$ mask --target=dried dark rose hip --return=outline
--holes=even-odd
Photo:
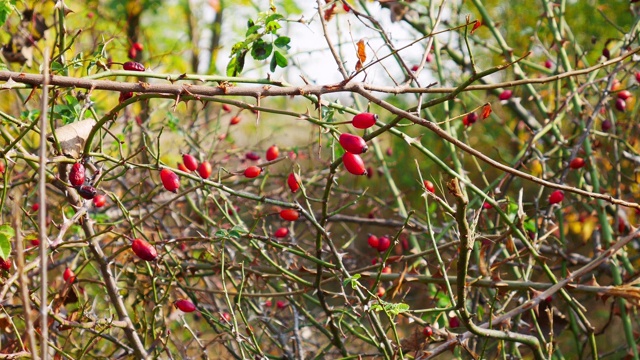
[[[125,62],[123,65],[123,69],[129,71],[135,71],[144,72],[145,70],[145,66],[140,63],[132,61],[128,61],[130,62]]]
[[[85,167],[80,163],[78,162],[74,164],[69,172],[69,180],[72,185],[76,187],[82,186],[85,180]]]
[[[77,189],[79,195],[85,199],[89,200],[93,199],[96,195],[97,194],[97,190],[92,186],[88,185],[83,185],[75,188]]]
[[[121,103],[133,97],[133,92],[121,92],[119,98],[119,103]]]

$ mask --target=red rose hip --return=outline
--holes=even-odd
[[[355,154],[360,154],[366,152],[368,148],[364,139],[360,136],[344,133],[340,135],[339,141],[342,147],[348,152]]]
[[[151,261],[155,260],[157,256],[157,252],[155,248],[150,244],[142,239],[138,238],[133,240],[131,247],[133,252],[140,258],[146,261]]]
[[[554,190],[549,196],[548,200],[549,204],[556,204],[562,202],[564,198],[564,193],[560,190]]]
[[[618,111],[622,112],[626,111],[626,101],[621,98],[617,98],[615,102],[615,107]]]
[[[283,238],[287,236],[288,236],[289,232],[288,228],[282,227],[278,229],[277,229],[275,233],[274,232],[274,237],[279,238]]]
[[[93,203],[95,207],[99,208],[103,207],[106,203],[107,200],[105,195],[101,194],[97,194],[93,199]]]
[[[81,163],[77,162],[78,163],[74,163],[69,172],[69,182],[75,187],[81,186],[84,183],[85,179],[85,168]]]
[[[195,305],[190,301],[188,300],[182,299],[175,302],[174,301],[174,306],[183,312],[188,313],[194,312],[196,309]]]
[[[379,238],[379,242],[377,248],[377,249],[379,252],[383,252],[387,250],[390,247],[391,243],[390,239],[388,237],[384,236]]]
[[[510,99],[512,95],[512,91],[510,90],[505,90],[499,94],[499,100],[503,100],[504,101]]]
[[[260,167],[256,166],[251,166],[246,169],[245,169],[244,173],[245,177],[250,178],[255,178],[259,176],[261,174],[262,170]]]
[[[370,247],[376,249],[378,248],[380,242],[378,237],[374,235],[370,234],[367,240],[367,241]]]
[[[585,161],[584,159],[580,157],[576,157],[570,162],[569,167],[572,169],[578,169],[584,167],[585,163]]]
[[[431,181],[427,180],[424,180],[423,183],[426,190],[432,193],[436,192],[435,191],[435,187],[434,185]]]
[[[197,169],[199,174],[201,178],[205,179],[209,178],[212,173],[212,165],[207,161],[202,161],[204,162],[200,163]]]
[[[296,221],[299,217],[299,213],[297,210],[293,209],[287,209],[280,211],[279,215],[283,220],[290,221]]]
[[[71,283],[75,281],[75,274],[71,269],[67,267],[64,272],[63,274],[63,278],[65,281],[66,282],[71,282]]]
[[[287,183],[292,193],[295,193],[299,190],[301,181],[299,176],[298,175],[294,173],[290,173],[287,179]]]
[[[343,156],[343,162],[345,167],[349,173],[356,175],[366,175],[367,173],[364,163],[362,159],[359,155],[353,154],[347,151]]]
[[[169,191],[176,193],[178,188],[180,187],[180,183],[179,178],[174,172],[167,168],[165,168],[160,171],[160,175],[164,188]]]
[[[8,271],[11,269],[12,263],[11,259],[7,258],[8,259],[4,259],[0,258],[0,268],[4,270]]]
[[[267,161],[272,161],[278,158],[279,154],[279,150],[277,146],[275,145],[273,145],[267,149],[266,153],[266,157]]]
[[[189,171],[194,171],[198,169],[198,163],[195,157],[189,154],[183,154],[182,158],[185,166]]]
[[[369,113],[361,113],[357,115],[352,119],[352,125],[357,128],[362,129],[366,129],[371,127],[375,124],[378,119],[378,118],[377,114]]]
[[[140,63],[132,61],[128,61],[130,62],[125,62],[123,65],[123,69],[129,71],[136,71],[143,72],[145,71],[145,67]]]

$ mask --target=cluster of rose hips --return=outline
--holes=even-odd
[[[88,200],[93,200],[94,206],[98,208],[103,207],[106,203],[107,197],[102,194],[98,194],[96,189],[91,183],[91,181],[87,181],[86,170],[82,162],[77,162],[72,165],[68,175],[69,181],[81,197]]]
[[[359,154],[366,152],[368,148],[364,139],[360,136],[344,133],[339,136],[339,142],[345,151],[346,151],[342,158],[345,167],[349,173],[356,175],[367,175],[367,170],[362,159]],[[367,129],[371,127],[376,123],[378,116],[372,113],[361,113],[353,117],[351,124],[356,128],[361,129]]]

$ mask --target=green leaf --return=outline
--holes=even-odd
[[[217,231],[215,231],[217,232],[213,235],[218,238],[222,237],[226,237],[228,235],[226,231],[221,229]]]
[[[254,42],[251,52],[252,57],[256,60],[264,60],[268,58],[271,54],[273,47],[272,43],[268,43],[261,39]]]
[[[283,54],[278,51],[276,51],[275,50],[274,57],[276,60],[277,65],[282,68],[286,67],[288,64],[288,60]]]
[[[9,225],[0,225],[0,256],[4,261],[10,256],[11,252],[11,241],[15,236],[15,232],[13,228]]]
[[[9,0],[1,0],[0,3],[0,26],[4,24],[11,13],[14,7]]]
[[[275,71],[277,67],[277,63],[275,53],[274,56],[272,56],[270,63],[270,71],[273,72]]]
[[[265,26],[265,32],[270,33],[275,33],[279,28],[280,30],[281,26],[277,21],[270,21],[272,22],[268,22]]]
[[[276,13],[269,16],[265,19],[265,23],[269,23],[274,21],[277,20],[283,19],[284,17],[282,14]]]
[[[249,28],[246,33],[245,36],[248,36],[257,33],[257,31],[262,27],[258,25],[254,25]]]
[[[349,283],[351,285],[352,289],[356,289],[357,288],[359,284],[358,279],[360,279],[361,275],[359,274],[355,274],[355,275],[351,277],[344,280],[342,285],[346,287]]]
[[[289,37],[285,36],[280,36],[274,41],[274,45],[280,48],[284,48],[288,49],[290,48],[288,44],[289,44],[291,40]]]
[[[228,65],[226,70],[227,76],[238,76],[242,71],[244,66],[244,62],[246,54],[246,51],[236,55],[236,56],[231,59]]]

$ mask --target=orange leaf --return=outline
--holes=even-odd
[[[356,65],[356,71],[358,71],[362,69],[363,65],[366,60],[366,54],[365,43],[362,39],[358,41],[357,46],[357,52],[358,62]]]
[[[474,25],[470,33],[473,34],[482,24],[483,23],[479,20],[476,20]]]
[[[336,3],[333,3],[331,7],[326,10],[325,9],[324,18],[326,22],[330,21],[335,13]]]
[[[490,115],[492,111],[491,104],[488,103],[483,106],[482,115],[482,119],[486,119]]]

